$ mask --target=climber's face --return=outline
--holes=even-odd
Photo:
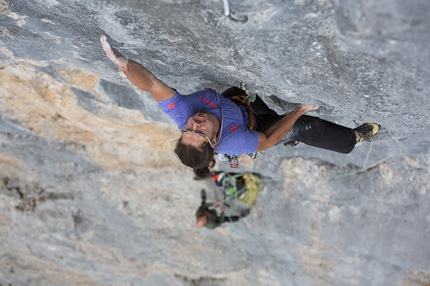
[[[212,148],[215,148],[216,140],[216,136],[219,130],[220,123],[218,118],[214,115],[210,113],[204,112],[198,112],[198,113],[190,117],[187,122],[185,129],[182,130],[181,142],[187,145],[191,145],[199,149],[206,142],[210,144]]]
[[[198,227],[202,227],[206,225],[207,223],[207,217],[205,216],[201,216],[199,217],[198,218],[196,224]]]

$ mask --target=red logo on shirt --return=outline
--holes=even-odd
[[[210,101],[204,97],[202,96],[200,96],[200,99],[204,101],[206,103],[210,105],[215,109],[218,107],[211,101]]]
[[[172,109],[176,108],[175,107],[176,101],[174,101],[168,105],[167,104],[167,108]]]
[[[237,126],[234,126],[230,127],[231,132],[235,132],[238,128]]]

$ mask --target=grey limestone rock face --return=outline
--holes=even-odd
[[[254,0],[228,0],[233,17],[247,22],[237,22],[224,15],[223,1],[168,0],[150,1],[113,0],[0,0],[0,285],[409,285],[430,285],[430,230],[429,155],[430,41],[429,2],[423,0],[403,1],[375,0],[366,1]],[[272,148],[256,159],[241,157],[239,171],[259,172],[265,177],[265,187],[247,218],[212,231],[195,227],[195,212],[200,204],[200,189],[206,188],[209,200],[215,199],[219,190],[211,181],[195,181],[192,171],[182,165],[173,153],[175,141],[180,135],[173,121],[161,111],[150,95],[135,88],[104,55],[99,39],[105,33],[111,44],[127,57],[140,62],[170,86],[185,94],[207,87],[220,91],[243,82],[279,113],[290,110],[299,103],[319,104],[321,109],[310,114],[350,127],[369,121],[381,124],[383,129],[371,141],[360,144],[348,156],[303,145]],[[230,170],[226,162],[217,162],[216,170]]]

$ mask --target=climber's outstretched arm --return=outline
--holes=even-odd
[[[171,88],[152,74],[150,71],[137,62],[128,59],[121,54],[115,49],[110,46],[105,35],[102,35],[100,39],[104,50],[107,56],[127,77],[131,82],[141,90],[149,92],[157,102],[173,97],[177,92]]]
[[[259,139],[258,146],[256,151],[260,151],[265,150],[272,147],[276,144],[289,132],[296,121],[300,116],[309,111],[318,109],[320,106],[305,104],[301,104],[291,112],[286,115],[280,120],[278,121],[264,132],[259,132]]]

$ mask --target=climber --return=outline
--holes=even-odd
[[[221,205],[221,212],[219,216],[217,212],[216,207],[222,204],[218,201],[211,203],[206,203],[206,193],[204,189],[201,192],[202,201],[200,206],[196,212],[196,225],[199,227],[205,227],[211,229],[218,227],[223,223],[230,222],[235,222],[239,221],[240,217],[238,216],[225,216],[225,205]]]
[[[243,154],[257,152],[268,149],[279,143],[300,142],[312,146],[347,154],[352,151],[357,143],[367,140],[379,132],[380,126],[375,123],[366,123],[354,129],[342,126],[314,117],[303,115],[320,107],[308,104],[301,104],[286,115],[277,115],[274,111],[269,109],[259,97],[250,105],[257,118],[250,129],[248,125],[249,120],[253,115],[245,105],[237,104],[225,96],[213,90],[207,89],[198,91],[186,96],[169,87],[139,63],[128,59],[110,46],[105,35],[101,35],[101,43],[107,56],[127,77],[130,81],[140,89],[150,93],[165,113],[175,120],[182,133],[181,137],[177,141],[175,152],[183,164],[192,168],[197,177],[204,178],[210,176],[210,170],[215,164],[215,153],[230,155]],[[233,87],[224,93],[235,92],[241,89]]]

